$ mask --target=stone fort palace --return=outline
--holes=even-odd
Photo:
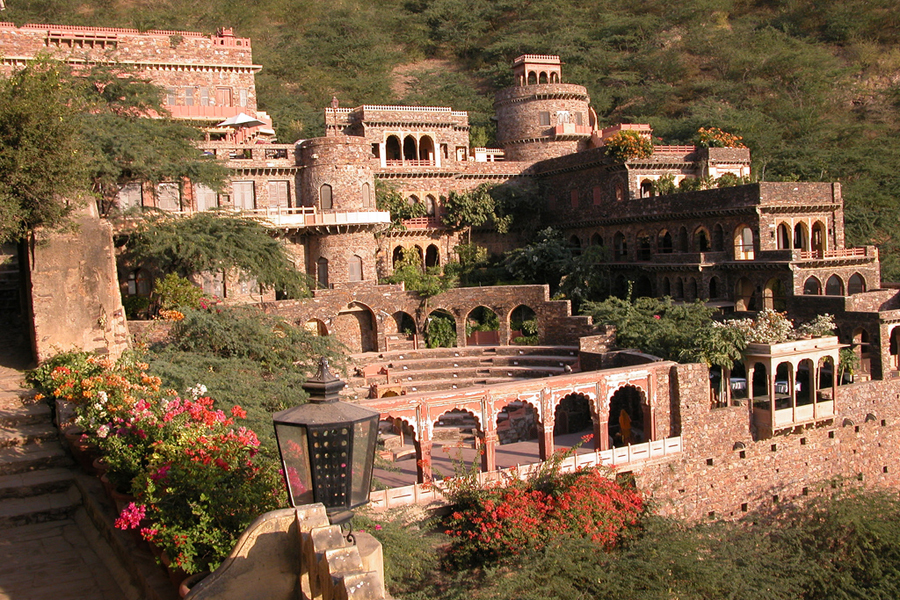
[[[585,86],[565,82],[560,56],[523,54],[513,61],[514,85],[496,94],[497,148],[470,147],[468,113],[447,107],[365,105],[343,108],[337,98],[324,110],[325,136],[288,144],[275,143],[271,118],[258,109],[251,41],[222,28],[216,34],[0,23],[0,74],[8,74],[42,51],[74,64],[106,63],[123,66],[163,87],[172,117],[196,124],[206,132],[200,149],[224,162],[232,175],[221,193],[190,182],[124,186],[119,196],[120,209],[143,205],[180,215],[219,208],[256,218],[287,244],[297,268],[317,283],[311,299],[283,300],[238,277],[202,276],[203,290],[231,302],[252,302],[318,334],[335,336],[357,354],[351,393],[383,413],[386,438],[384,457],[400,459],[403,446],[416,456],[418,482],[431,480],[432,447],[451,439],[481,446],[483,470],[495,471],[505,443],[537,438],[539,460],[552,454],[556,436],[582,430],[592,432],[593,459],[632,473],[638,486],[653,495],[661,512],[692,517],[734,517],[769,503],[811,494],[838,481],[900,487],[900,378],[900,296],[882,283],[876,247],[846,248],[840,184],[763,182],[667,195],[655,195],[656,181],[751,176],[750,150],[736,147],[655,146],[650,157],[616,162],[607,156],[605,141],[621,130],[651,137],[648,124],[600,125]],[[828,312],[839,326],[835,336],[775,344],[752,344],[731,373],[711,373],[705,365],[672,363],[615,346],[615,331],[572,313],[568,300],[551,300],[546,285],[455,288],[425,302],[399,285],[377,285],[409,248],[429,267],[454,261],[460,235],[442,223],[443,202],[451,192],[467,192],[484,183],[514,185],[525,182],[537,189],[548,210],[547,225],[563,232],[571,247],[603,246],[615,288],[687,302],[699,299],[737,317],[773,308],[800,322]],[[424,215],[391,229],[390,215],[375,206],[375,180],[393,185],[410,203],[424,204]],[[154,272],[120,264],[98,288],[128,296],[150,295]],[[41,345],[54,315],[35,290],[55,284],[37,270],[30,277],[35,344]],[[454,322],[457,342],[451,349],[420,350],[427,325],[437,313]],[[476,229],[471,241],[497,253],[516,247],[516,237]],[[851,347],[862,365],[852,382],[838,380],[839,350]],[[466,331],[473,314],[493,311],[499,324],[491,331]],[[524,319],[537,322],[538,346],[514,345]],[[121,304],[88,320],[101,330],[122,317]],[[79,339],[83,347],[109,345],[108,331]],[[634,436],[626,444],[618,416],[627,412]],[[80,277],[74,259],[51,277]],[[721,376],[729,382],[720,396],[710,383]],[[425,488],[411,486],[415,498],[428,494]],[[401,500],[385,494],[384,505]]]

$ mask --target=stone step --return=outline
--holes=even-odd
[[[0,500],[0,528],[6,528],[71,518],[82,503],[81,495],[77,487],[73,485],[64,491],[23,498],[9,498]]]
[[[0,449],[0,475],[9,475],[42,469],[69,466],[74,464],[59,442],[54,440],[42,441],[24,445]]]
[[[51,419],[51,410],[49,405],[42,402],[38,402],[23,406],[18,398],[14,400],[8,395],[4,398],[0,398],[0,426],[7,427],[14,427],[31,424],[44,423],[49,423]],[[8,402],[4,400],[13,400]]]
[[[52,468],[50,469],[42,469],[9,475],[0,476],[0,499],[13,498],[25,498],[48,493],[54,493],[66,491],[75,480],[75,471],[65,468]]]
[[[55,427],[48,423],[35,423],[33,424],[23,424],[11,427],[0,425],[0,448],[6,448],[28,444],[57,438],[58,433]]]

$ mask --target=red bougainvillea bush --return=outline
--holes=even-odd
[[[637,490],[621,485],[611,478],[612,472],[607,469],[589,468],[562,474],[558,461],[551,461],[541,470],[526,479],[513,478],[501,484],[486,486],[479,485],[476,477],[463,477],[448,481],[448,496],[454,505],[445,523],[445,532],[453,539],[449,557],[455,564],[466,565],[484,563],[532,550],[539,550],[561,538],[572,536],[590,539],[604,549],[612,548],[623,533],[637,525],[645,507],[644,499]]]

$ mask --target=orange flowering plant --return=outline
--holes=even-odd
[[[616,162],[625,162],[629,160],[648,158],[653,154],[653,145],[651,140],[634,131],[619,131],[605,140],[604,145],[607,156]]]

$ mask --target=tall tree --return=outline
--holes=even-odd
[[[69,71],[62,65],[46,58],[40,58],[0,82],[0,242],[21,240],[37,227],[61,225],[79,202],[89,194],[88,150],[81,135],[83,100],[77,88],[72,85]]]
[[[165,215],[146,219],[135,233],[129,236],[126,247],[131,259],[140,264],[152,264],[163,272],[174,273],[187,278],[205,271],[238,271],[243,275],[254,279],[261,285],[281,292],[290,297],[300,297],[307,294],[308,286],[305,276],[296,270],[283,244],[271,235],[267,228],[255,221],[239,217],[203,212],[188,218],[172,218]]]

